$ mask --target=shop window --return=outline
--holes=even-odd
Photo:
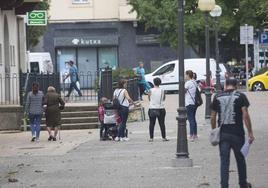
[[[75,4],[85,4],[89,3],[89,0],[72,0],[72,3]]]
[[[3,58],[2,48],[2,44],[0,42],[0,66],[1,66],[3,62],[2,58]]]
[[[74,48],[64,48],[62,49],[57,49],[57,72],[59,72],[61,76],[61,84],[63,81],[63,77],[64,77],[68,74],[69,70],[68,65],[67,67],[66,62],[71,60],[75,62],[76,64],[76,52]],[[69,77],[66,81],[66,83],[68,83],[70,82]]]
[[[104,68],[108,67],[114,69],[116,69],[118,67],[118,63],[117,48],[113,47],[115,48],[111,47],[113,48],[100,48],[99,51],[98,56],[99,54],[99,68]]]

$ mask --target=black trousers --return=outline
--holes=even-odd
[[[71,96],[70,95],[73,89],[74,89],[78,92],[79,96],[82,96],[82,94],[80,90],[78,88],[76,84],[76,82],[71,82],[69,90],[67,96]]]
[[[161,132],[162,138],[166,138],[165,122],[166,110],[164,109],[153,109],[159,111],[159,115],[157,116],[152,115],[151,110],[150,108],[148,112],[148,113],[150,121],[149,128],[150,138],[153,139],[154,135],[154,129],[156,121],[157,118],[158,120]]]
[[[145,89],[144,84],[139,84],[139,92],[141,100],[144,93]]]

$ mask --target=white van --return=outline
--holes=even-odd
[[[30,73],[34,73],[41,74],[39,73],[49,74],[53,73],[53,64],[51,58],[50,53],[46,52],[35,52],[33,53],[28,53],[28,69]]]
[[[152,86],[154,78],[158,77],[161,79],[162,83],[160,87],[167,91],[171,91],[178,90],[179,76],[179,67],[178,60],[175,60],[168,62],[161,66],[151,73],[150,74],[146,74],[145,77],[146,81]],[[195,73],[197,74],[197,80],[205,80],[206,78],[206,59],[204,58],[197,58],[193,59],[186,59],[184,60],[185,70],[191,70]],[[212,73],[212,79],[213,85],[215,84],[216,80],[216,75],[215,77],[216,71],[216,63],[214,59],[210,59],[210,69]]]

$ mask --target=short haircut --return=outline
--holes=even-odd
[[[69,61],[70,65],[74,65],[74,61],[71,60]]]
[[[226,80],[226,86],[231,86],[236,87],[237,85],[237,80],[235,78],[231,77],[227,79]]]
[[[153,81],[155,86],[157,86],[161,85],[161,79],[157,77],[156,79],[155,77]]]
[[[32,85],[32,87],[38,87],[39,89],[39,83],[37,82],[33,82]]]
[[[120,89],[124,88],[124,84],[128,82],[124,79],[120,79],[122,80],[119,80],[118,85],[119,90]]]
[[[187,70],[186,72],[186,76],[187,74],[192,80],[193,76],[193,71],[191,70]]]
[[[47,92],[56,92],[56,90],[53,86],[49,86],[47,90]]]

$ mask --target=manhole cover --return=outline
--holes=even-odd
[[[41,149],[45,147],[25,147],[23,148],[17,148],[19,149],[23,149],[21,150],[28,149]]]

